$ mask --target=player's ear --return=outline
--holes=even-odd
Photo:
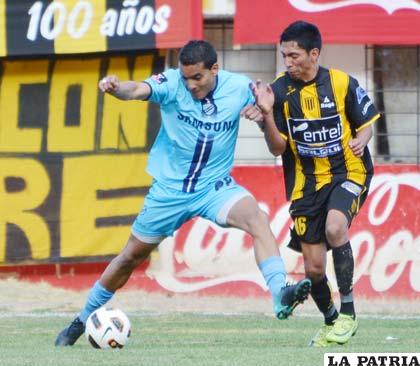
[[[213,65],[210,70],[213,74],[213,75],[217,75],[219,68],[219,67],[218,63],[217,63],[213,64]]]
[[[318,61],[318,59],[320,55],[320,50],[318,48],[314,48],[312,49],[311,49],[309,53],[312,60],[316,61],[314,62]]]

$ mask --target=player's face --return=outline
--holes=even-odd
[[[190,92],[194,99],[201,99],[205,98],[210,91],[214,89],[215,83],[215,78],[217,74],[218,70],[218,65],[214,64],[211,69],[206,68],[203,62],[198,63],[193,65],[184,65],[180,64],[180,70],[185,84],[187,88]]]
[[[286,42],[282,42],[280,45],[280,49],[287,71],[292,78],[299,80],[305,81],[309,81],[313,79],[316,75],[318,67],[319,50],[317,48],[313,49],[308,53],[305,49],[300,48],[297,42],[293,41]]]

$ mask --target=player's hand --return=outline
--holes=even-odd
[[[261,111],[257,106],[253,105],[247,105],[242,109],[240,114],[241,116],[258,123],[263,122],[263,116]]]
[[[353,139],[349,141],[349,146],[355,156],[360,157],[362,157],[364,151],[365,145],[360,139],[356,138]]]
[[[120,86],[120,82],[117,76],[113,75],[111,75],[105,77],[99,81],[99,89],[103,92],[117,92]]]
[[[274,94],[272,89],[269,84],[265,85],[262,84],[261,80],[257,80],[255,84],[253,83],[250,84],[250,87],[256,100],[256,104],[260,109],[263,114],[267,114],[271,113],[273,108],[274,102]]]

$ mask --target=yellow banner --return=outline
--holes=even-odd
[[[149,109],[158,107],[139,101],[120,101],[100,92],[97,87],[98,81],[107,74],[116,74],[123,80],[131,79],[142,80],[161,69],[156,69],[157,64],[163,65],[162,56],[150,54],[136,57],[94,57],[81,60],[69,59],[32,61],[28,60],[3,61],[2,66],[3,71],[0,82],[0,181],[5,183],[0,186],[0,263],[34,260],[60,260],[71,257],[97,257],[117,254],[125,244],[129,234],[131,225],[141,206],[143,198],[152,180],[145,172],[148,150],[159,127],[159,121],[149,121]]]

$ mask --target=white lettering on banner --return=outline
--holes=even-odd
[[[399,1],[391,0],[351,0],[333,1],[320,3],[316,3],[310,0],[289,0],[290,4],[297,9],[304,12],[319,12],[331,10],[340,8],[345,7],[359,5],[374,5],[382,8],[388,12],[386,13],[391,14],[400,9],[410,9],[420,11],[420,4],[415,0],[397,0]]]
[[[48,40],[54,40],[66,29],[67,33],[74,39],[82,38],[89,30],[94,16],[94,7],[90,1],[86,0],[80,0],[69,10],[66,3],[56,0],[43,9],[44,5],[43,1],[36,1],[27,12],[30,16],[27,34],[27,40],[36,41],[39,35]],[[140,4],[140,0],[126,0],[122,3],[123,9],[119,12],[112,8],[108,9],[103,18],[99,31],[101,35],[111,37],[117,35],[119,36],[130,35],[136,32],[139,34],[146,34],[151,31],[157,34],[163,33],[168,29],[171,12],[171,7],[165,4],[156,9],[150,6],[141,6],[137,8]]]
[[[120,36],[133,34],[135,30],[139,34],[146,34],[152,30],[154,32],[158,34],[166,31],[168,27],[168,23],[171,13],[171,8],[167,5],[163,5],[156,9],[156,12],[151,6],[142,6],[139,10],[135,7],[139,4],[139,0],[127,0],[122,3],[125,8],[121,10],[120,15],[119,16],[117,10],[111,8],[105,13],[102,24],[100,28],[100,33],[104,36],[112,37],[116,34]]]
[[[420,238],[418,232],[420,216],[413,208],[409,211],[398,201],[403,199],[400,193],[401,188],[415,189],[416,194],[420,194],[420,173],[409,173],[393,174],[386,173],[375,175],[372,181],[369,199],[364,209],[367,213],[367,223],[363,223],[363,230],[350,233],[355,261],[355,270],[354,281],[355,285],[363,277],[368,277],[371,288],[378,293],[386,292],[399,281],[404,272],[408,273],[409,285],[415,292],[420,292]],[[177,239],[179,234],[165,240],[159,248],[160,254],[159,259],[151,264],[146,273],[156,280],[161,287],[174,292],[192,292],[235,281],[247,281],[266,289],[264,281],[255,263],[250,238],[244,232],[234,229],[224,229],[204,219],[198,219],[193,222],[182,243]],[[285,202],[279,207],[275,207],[276,213],[272,216],[271,227],[277,240],[289,274],[303,274],[303,267],[301,255],[286,248],[289,240],[288,228],[291,223],[288,211],[289,203]],[[389,233],[389,223],[393,220],[390,215],[399,215],[402,224],[394,223],[392,228],[399,229]],[[337,289],[330,256],[329,258],[328,274],[333,284],[333,288]],[[385,239],[377,237],[377,229],[384,233]],[[260,203],[261,207],[270,214],[268,205]],[[418,197],[414,197],[412,202],[418,202]]]
[[[27,38],[32,41],[36,41],[39,32],[43,38],[50,40],[54,40],[62,31],[65,25],[67,16],[67,9],[65,5],[58,1],[51,3],[46,8],[45,12],[42,15],[43,3],[40,1],[36,1],[28,11],[30,18],[27,34]],[[80,1],[75,4],[70,13],[67,23],[67,33],[73,38],[81,38],[88,30],[90,26],[93,14],[93,9],[92,4],[87,1]],[[76,24],[80,21],[79,17],[83,16],[80,26],[76,29]]]
[[[88,31],[93,15],[93,11],[92,6],[89,2],[85,1],[79,1],[74,7],[70,14],[67,26],[67,30],[70,35],[75,39],[80,38]],[[76,25],[79,21],[79,17],[82,12],[84,15],[82,21],[77,30]]]
[[[165,32],[167,29],[169,24],[168,21],[171,15],[172,10],[170,6],[166,5],[163,5],[157,9],[155,19],[155,23],[152,28],[152,29],[156,34],[160,34]]]
[[[44,4],[40,1],[36,1],[29,10],[28,13],[30,15],[30,19],[28,28],[27,33],[27,39],[32,40],[30,41],[35,41],[37,38],[38,29],[41,16],[41,12],[43,5]]]

